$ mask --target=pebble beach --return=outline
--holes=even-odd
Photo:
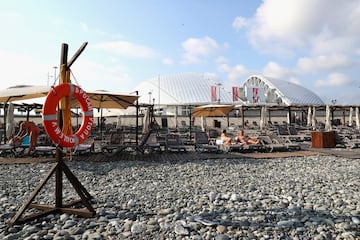
[[[51,215],[23,224],[10,227],[7,224],[54,163],[0,164],[0,238],[5,240],[16,239],[211,239],[219,240],[240,239],[360,239],[360,163],[359,159],[350,159],[333,156],[319,155],[310,156],[261,159],[245,158],[232,158],[187,160],[185,153],[180,161],[165,160],[159,161],[82,161],[76,160],[65,162],[93,197],[91,202],[96,212],[96,216],[88,218],[62,213]],[[50,204],[54,202],[54,178],[51,178],[35,199],[35,202]],[[64,202],[79,198],[67,180],[64,180]]]

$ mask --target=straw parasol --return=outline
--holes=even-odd
[[[6,135],[7,139],[11,138],[13,135],[15,130],[14,121],[14,107],[13,103],[10,102],[10,103],[7,110],[6,119]]]
[[[312,119],[312,115],[311,111],[312,113],[311,106],[308,107],[307,118],[307,126],[311,126]]]
[[[351,127],[353,123],[353,107],[350,107],[349,114],[349,121],[348,126],[350,126]]]
[[[266,106],[262,106],[261,109],[260,124],[260,128],[261,130],[265,129],[266,125],[267,109],[267,107]]]
[[[355,117],[356,125],[356,129],[360,129],[360,125],[359,112],[359,107],[356,107],[355,110]]]
[[[325,126],[325,130],[328,131],[332,130],[330,118],[330,111],[331,113],[330,109],[330,106],[328,105],[326,105],[326,111]]]
[[[312,128],[314,131],[316,128],[316,107],[315,106],[313,107],[312,118],[311,122]]]

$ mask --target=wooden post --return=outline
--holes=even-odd
[[[90,200],[92,198],[89,193],[63,161],[63,153],[61,147],[57,145],[56,154],[56,162],[45,177],[40,182],[28,199],[19,209],[13,218],[9,221],[8,225],[12,226],[15,224],[21,224],[56,212],[74,214],[86,217],[90,217],[95,215],[95,211],[91,205]],[[31,203],[39,193],[42,188],[54,173],[55,175],[55,206]],[[63,203],[63,173],[64,173],[75,190],[80,197],[80,199],[66,204]],[[66,72],[70,70],[67,67],[67,54],[68,48],[67,44],[62,44],[61,61],[61,66],[60,83],[64,82],[66,77]],[[27,208],[34,208],[42,211],[22,217]],[[62,111],[59,107],[58,116],[58,124],[61,129],[63,124],[62,119]],[[81,202],[85,208],[79,209],[73,207]],[[72,61],[73,62],[83,50],[85,46],[83,45],[82,49]]]

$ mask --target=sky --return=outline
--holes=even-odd
[[[337,104],[360,104],[360,1],[356,0],[253,0],[249,1],[233,0],[172,0],[109,0],[99,1],[91,0],[63,1],[47,0],[27,1],[14,0],[2,2],[0,10],[0,27],[2,31],[0,39],[1,78],[0,89],[18,85],[52,85],[57,83],[54,77],[59,71],[61,47],[65,42],[69,47],[69,60],[85,41],[89,43],[72,67],[72,82],[81,86],[85,90],[106,90],[114,92],[131,93],[140,82],[157,76],[188,72],[212,74],[220,78],[224,88],[231,90],[231,86],[240,86],[251,74],[259,74],[300,84],[314,92],[327,104],[335,100]]]

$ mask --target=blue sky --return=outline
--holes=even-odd
[[[224,87],[239,86],[252,74],[261,74],[297,83],[312,90],[326,102],[336,99],[338,104],[359,104],[360,90],[359,66],[360,46],[360,2],[356,0],[343,1],[339,0],[280,0],[248,1],[230,0],[226,1],[184,0],[180,1],[148,0],[64,1],[43,0],[33,1],[3,1],[0,10],[0,25],[2,32],[0,40],[1,76],[1,89],[20,84],[44,85],[53,84],[54,66],[59,67],[61,44],[66,42],[69,46],[69,59],[84,42],[88,42],[88,46],[72,67],[73,81],[87,90],[106,90],[125,93],[133,91],[140,82],[157,76],[185,72],[193,72],[213,74],[220,78]]]

